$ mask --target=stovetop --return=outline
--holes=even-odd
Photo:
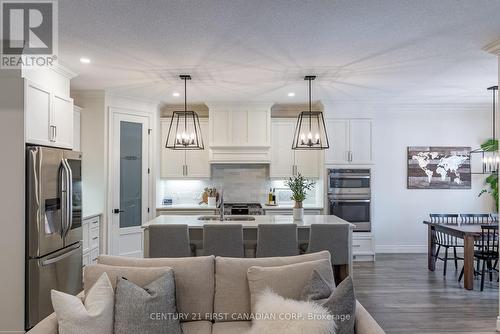
[[[232,214],[240,214],[257,215],[261,215],[264,213],[262,207],[263,206],[259,203],[224,203],[224,213],[229,215]]]

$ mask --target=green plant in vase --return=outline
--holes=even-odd
[[[498,199],[499,201],[498,194],[498,171],[494,171],[484,180],[489,189],[484,189],[479,193],[478,197],[486,193],[490,194],[494,200],[497,212],[498,212],[499,206]],[[481,149],[485,152],[498,152],[498,139],[489,139],[481,145]]]
[[[299,173],[295,176],[290,178],[284,183],[288,186],[292,192],[291,198],[295,203],[293,211],[293,215],[295,220],[301,220],[303,217],[303,202],[307,196],[307,191],[314,188],[315,182],[311,180],[306,179]]]

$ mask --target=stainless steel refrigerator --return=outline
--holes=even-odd
[[[78,294],[82,289],[82,210],[81,153],[67,150],[36,146],[26,146],[26,304],[25,325],[26,329],[31,328],[53,311],[50,295],[51,288],[57,290],[71,294]]]

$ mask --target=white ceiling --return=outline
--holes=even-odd
[[[193,102],[252,100],[283,103],[304,102],[308,88],[302,77],[307,74],[317,74],[313,97],[326,103],[334,101],[451,102],[485,102],[491,99],[485,88],[498,82],[497,59],[480,48],[500,37],[500,0],[348,0],[342,1],[324,0],[59,0],[59,23],[60,59],[80,75],[72,81],[74,89],[108,89],[120,94],[170,103],[182,102],[182,82],[177,77],[183,73],[191,74],[193,79],[188,85],[188,100]],[[82,65],[79,60],[84,55],[92,60],[91,65]],[[174,91],[181,91],[181,97],[171,97]],[[296,92],[295,98],[287,98],[287,92]]]

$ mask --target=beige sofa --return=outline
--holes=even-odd
[[[262,258],[229,258],[208,256],[204,257],[178,258],[139,259],[100,255],[98,260],[99,264],[121,267],[161,267],[168,266],[174,269],[176,284],[176,295],[178,312],[187,315],[187,319],[182,320],[181,324],[184,334],[242,334],[251,327],[251,321],[242,320],[242,316],[250,314],[250,293],[246,276],[248,268],[252,266],[278,266],[321,259],[330,259],[329,251],[290,257]],[[384,334],[383,330],[358,301],[356,311],[356,334]],[[55,315],[51,314],[31,330],[29,334],[57,334],[57,321]]]

